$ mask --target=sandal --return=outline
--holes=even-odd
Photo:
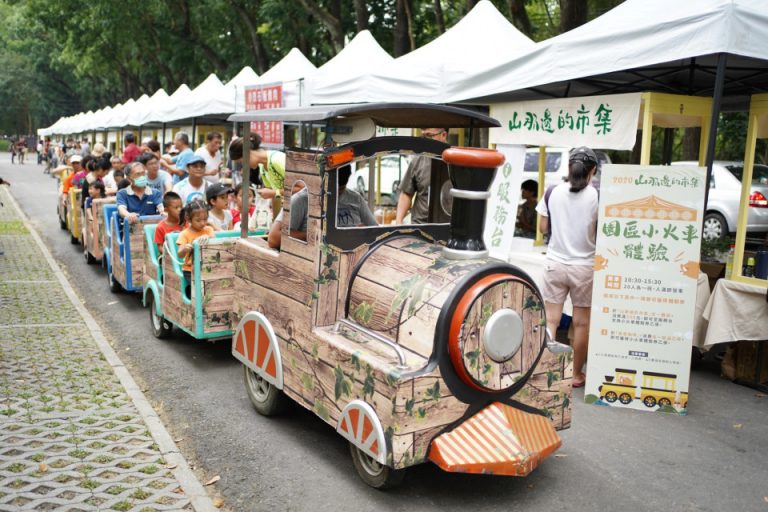
[[[574,377],[572,383],[572,387],[575,388],[581,388],[585,386],[586,380],[586,376],[585,376],[580,379]]]

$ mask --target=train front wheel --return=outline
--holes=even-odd
[[[370,456],[362,451],[354,444],[350,443],[350,453],[356,470],[361,479],[368,485],[377,489],[388,489],[399,485],[402,481],[406,472],[404,469],[396,470],[380,463]]]
[[[614,403],[617,399],[618,398],[616,393],[612,391],[608,391],[605,396],[605,400],[611,403]]]
[[[632,396],[626,393],[622,393],[619,397],[619,401],[623,404],[626,405],[632,402]]]
[[[260,376],[248,367],[244,366],[244,380],[248,396],[258,413],[265,416],[270,416],[277,415],[285,409],[287,401],[287,397],[283,392]]]
[[[154,336],[159,339],[167,338],[172,333],[172,327],[166,322],[162,316],[157,313],[155,301],[156,299],[154,293],[150,291],[148,294],[148,300],[147,302],[149,310],[151,329]]]

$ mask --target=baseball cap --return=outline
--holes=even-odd
[[[74,155],[70,157],[70,163],[78,163],[82,162],[82,156],[80,155]]]
[[[597,156],[593,150],[585,146],[583,146],[572,149],[569,155],[569,161],[580,161],[586,164],[590,167],[597,164],[598,162]]]
[[[206,200],[210,200],[212,199],[229,193],[229,188],[220,183],[214,183],[209,186],[206,190]]]
[[[187,161],[186,166],[192,165],[198,163],[205,163],[205,159],[202,156],[198,155],[194,155]]]

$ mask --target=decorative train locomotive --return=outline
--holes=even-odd
[[[231,354],[243,363],[246,390],[257,411],[265,415],[277,414],[287,397],[313,411],[349,441],[353,462],[362,480],[380,489],[398,483],[404,468],[430,460],[446,471],[525,476],[562,444],[556,430],[570,427],[572,363],[570,348],[553,341],[547,332],[542,298],[530,277],[519,268],[488,256],[482,237],[488,189],[504,156],[493,150],[453,147],[435,140],[410,137],[376,137],[365,127],[498,127],[497,121],[470,110],[434,105],[370,104],[259,111],[231,116],[231,121],[291,121],[303,124],[303,134],[313,125],[326,131],[326,150],[287,149],[282,237],[279,250],[271,249],[262,238],[240,238],[234,248],[234,331]],[[337,219],[341,192],[337,171],[347,164],[391,153],[419,154],[432,158],[430,209],[434,223],[400,226],[340,227]],[[291,235],[291,216],[307,212],[305,241]],[[292,192],[297,181],[306,185],[306,208],[293,207]],[[439,207],[451,203],[450,224],[439,221]],[[334,147],[336,137],[354,141]],[[451,183],[443,187],[446,173]]]

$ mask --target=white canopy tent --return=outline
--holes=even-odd
[[[266,85],[274,83],[283,83],[283,100],[286,107],[292,107],[299,106],[306,103],[303,92],[305,90],[304,81],[316,73],[317,69],[303,54],[298,48],[292,48],[282,59],[266,72],[258,78],[257,83],[251,85]]]
[[[149,99],[149,100],[141,111],[139,111],[136,120],[138,126],[148,125],[154,116],[154,112],[162,108],[169,101],[169,97],[165,90],[161,88],[156,91]]]
[[[491,66],[502,58],[510,58],[532,48],[535,43],[516,29],[496,8],[489,0],[481,0],[468,14],[442,35],[431,42],[403,56],[386,63],[373,65],[367,74],[351,80],[342,75],[335,77],[329,74],[322,82],[314,83],[311,94],[313,104],[321,104],[397,101],[435,103],[444,102],[447,91],[460,86],[464,81],[472,81],[478,72]]]
[[[628,92],[652,89],[659,91],[694,95],[711,94],[718,54],[729,54],[727,90],[737,91],[739,84],[750,90],[765,83],[764,64],[756,63],[751,59],[768,59],[768,11],[764,0],[628,0],[602,16],[578,28],[537,44],[524,53],[510,56],[500,55],[493,62],[466,79],[449,83],[446,100],[452,102],[483,102]]]
[[[187,95],[183,96],[180,101],[176,102],[174,111],[167,117],[163,119],[164,123],[219,114],[228,114],[234,112],[234,97],[228,93],[227,89],[214,73],[210,73],[208,77]]]
[[[134,105],[128,110],[126,112],[124,119],[125,126],[133,126],[137,127],[141,126],[140,121],[141,121],[143,112],[146,111],[150,101],[150,97],[146,94],[144,94],[136,100]]]
[[[245,66],[241,71],[225,84],[227,90],[227,94],[233,96],[234,106],[234,110],[231,111],[236,113],[245,111],[245,95],[244,91],[246,87],[251,86],[256,84],[259,78],[257,73],[249,66]]]
[[[158,122],[165,123],[171,120],[179,119],[180,117],[178,110],[180,105],[186,101],[187,96],[191,94],[191,91],[186,84],[182,84],[168,97],[164,104],[158,105],[159,107],[147,117],[146,122]]]
[[[322,95],[317,95],[318,91],[327,90],[335,85],[337,90],[344,89],[341,93],[333,94],[334,103],[348,103],[348,99],[339,99],[343,92],[355,91],[362,89],[360,79],[391,63],[394,59],[377,42],[368,30],[363,30],[356,35],[338,54],[324,64],[310,77],[306,80],[305,89],[309,101],[304,104],[329,103]]]

